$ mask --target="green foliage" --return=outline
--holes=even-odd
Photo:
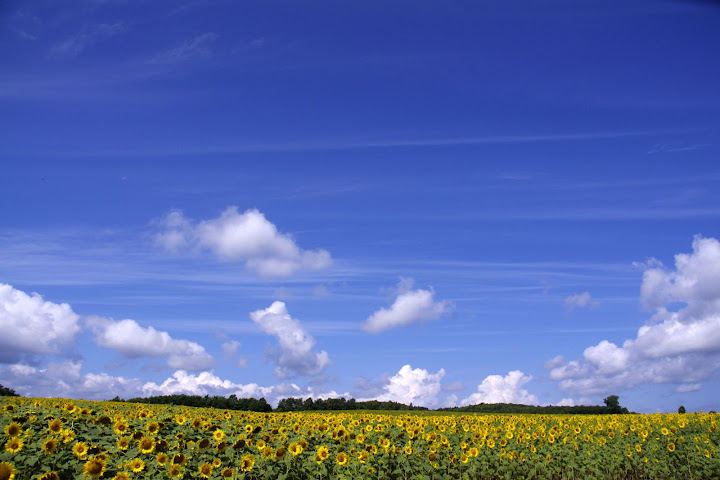
[[[351,410],[381,410],[385,411],[414,410],[429,410],[425,407],[417,407],[396,402],[390,401],[381,401],[375,400],[358,402],[354,399],[346,400],[345,398],[317,399],[308,398],[304,400],[299,398],[283,398],[278,404],[277,411],[281,412],[298,411],[328,411]]]
[[[216,408],[220,409],[262,412],[268,412],[272,411],[271,405],[263,398],[259,399],[251,398],[238,398],[234,393],[228,397],[218,396],[211,397],[207,395],[203,397],[195,395],[190,395],[180,394],[178,395],[168,395],[137,398],[126,400],[130,403],[160,404],[171,405],[178,405],[207,408]],[[112,401],[123,401],[116,397]]]
[[[8,387],[6,387],[1,384],[0,385],[0,396],[19,396],[14,390]]]
[[[678,409],[678,413],[681,414],[685,414],[686,412],[686,411],[685,407],[681,405]]]

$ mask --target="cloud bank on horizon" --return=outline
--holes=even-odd
[[[144,327],[129,319],[117,321],[92,315],[82,320],[67,303],[58,304],[44,299],[37,293],[28,294],[7,284],[0,284],[0,328],[3,332],[0,381],[12,385],[22,394],[38,396],[65,396],[101,399],[117,395],[124,397],[181,393],[264,397],[274,403],[286,396],[328,398],[351,395],[320,386],[303,389],[294,383],[265,384],[243,384],[219,377],[211,371],[217,361],[201,344],[183,339],[176,339],[152,326]],[[654,313],[633,339],[626,339],[620,346],[606,340],[583,350],[581,359],[567,361],[560,355],[547,362],[548,376],[563,391],[578,397],[624,390],[647,384],[676,384],[676,392],[694,392],[720,370],[720,243],[717,239],[695,236],[692,253],[676,255],[674,269],[668,269],[655,260],[648,262],[643,273],[640,301]],[[472,394],[459,400],[452,387],[445,390],[443,380],[447,372],[443,367],[434,373],[406,364],[394,375],[382,378],[368,398],[361,391],[353,392],[357,399],[388,400],[430,407],[465,405],[480,403],[512,403],[539,404],[538,397],[527,389],[534,377],[517,370],[487,376]],[[331,363],[327,351],[314,351],[316,341],[302,324],[288,313],[285,303],[277,301],[270,306],[249,313],[250,320],[264,333],[276,337],[278,342],[268,357],[275,365],[275,375],[281,380],[297,377],[319,377]],[[84,330],[92,334],[95,345],[131,358],[167,357],[167,368],[176,371],[160,383],[93,372],[83,373],[82,346],[78,340]],[[380,316],[409,311],[418,318],[441,315],[447,306],[432,301],[432,291],[400,289],[394,305]],[[222,351],[233,354],[240,347],[239,342],[225,342]],[[409,327],[410,321],[386,321],[395,328]],[[369,334],[377,333],[377,329],[367,329],[367,321],[360,326]],[[563,398],[558,404],[574,404],[573,398]],[[51,360],[62,356],[79,358]]]

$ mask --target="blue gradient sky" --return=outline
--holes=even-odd
[[[720,361],[720,198],[720,62],[720,9],[711,2],[636,1],[446,2],[115,1],[77,0],[59,6],[49,1],[9,2],[0,8],[0,302],[0,382],[28,395],[110,398],[174,392],[261,395],[272,401],[291,395],[374,397],[437,406],[496,401],[596,404],[612,393],[633,411],[718,410]]]

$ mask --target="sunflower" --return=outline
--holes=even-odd
[[[220,459],[218,458],[214,458],[212,462],[213,469],[214,468],[218,468],[220,467],[222,463]]]
[[[241,471],[246,472],[251,471],[255,463],[255,457],[251,454],[245,454],[241,459]]]
[[[118,472],[113,478],[112,480],[129,480],[131,479],[130,474],[129,474],[126,472]]]
[[[198,447],[200,450],[204,450],[210,447],[210,440],[206,439],[208,438],[204,438],[198,442]]]
[[[165,466],[167,464],[168,460],[168,456],[166,453],[162,452],[158,454],[156,458],[157,464],[161,466]]]
[[[675,447],[676,448],[674,443],[669,443],[667,446],[668,451],[673,452],[675,451]]]
[[[286,454],[286,451],[284,447],[279,447],[275,452],[275,458],[276,460],[280,460],[284,458]]]
[[[50,471],[45,473],[39,477],[37,477],[37,480],[60,480],[60,477],[58,473],[54,471]]]
[[[198,470],[200,477],[208,479],[212,473],[213,469],[212,465],[206,462],[205,462],[199,466]]]
[[[13,480],[17,471],[11,463],[5,462],[0,462],[0,480]]]
[[[233,477],[234,473],[234,471],[230,468],[226,468],[221,471],[221,477],[226,478],[228,478]]]
[[[105,470],[105,462],[102,460],[95,457],[92,457],[84,464],[83,471],[86,476],[90,478],[100,478],[103,474]]]
[[[335,461],[339,466],[343,466],[347,464],[349,459],[349,458],[345,453],[341,452],[336,455]]]
[[[179,477],[183,476],[183,467],[180,465],[172,464],[174,465],[171,465],[168,471],[169,475],[173,478]]]
[[[116,443],[117,447],[121,450],[126,450],[128,449],[130,444],[130,440],[128,437],[122,436],[123,437],[119,437]]]
[[[150,453],[154,450],[155,446],[155,440],[151,437],[143,436],[138,442],[138,447],[141,453],[145,454]]]
[[[301,453],[303,451],[302,447],[297,443],[293,442],[289,444],[288,449],[292,455],[294,457]]]
[[[48,424],[48,429],[51,433],[55,434],[59,434],[63,429],[63,424],[61,420],[59,419],[52,419]]]
[[[213,438],[218,442],[223,440],[225,436],[225,432],[223,430],[219,429],[218,429],[213,432]]]
[[[73,441],[75,437],[75,434],[73,430],[68,429],[64,429],[61,433],[60,436],[64,444],[65,444],[69,443]]]
[[[22,440],[18,437],[14,437],[7,441],[5,445],[5,450],[12,454],[16,453],[22,449],[24,444]]]
[[[145,464],[143,460],[138,458],[136,458],[129,461],[126,465],[127,467],[135,473],[137,473],[141,471],[145,468]]]
[[[128,424],[124,421],[120,421],[116,422],[114,426],[114,430],[118,435],[122,435],[126,433],[128,430]]]
[[[4,431],[6,435],[7,436],[11,438],[16,437],[20,435],[22,431],[22,429],[21,425],[16,422],[11,422],[11,423],[6,426],[5,425]]]
[[[173,456],[171,463],[175,465],[185,466],[187,462],[187,458],[184,454],[180,453],[178,453]]]
[[[50,455],[54,453],[57,447],[58,442],[55,438],[51,438],[42,443],[42,448],[43,452],[47,455]]]
[[[150,422],[147,426],[147,431],[151,434],[155,434],[159,432],[160,428],[160,427],[159,423],[155,422]]]
[[[219,453],[220,453],[224,452],[227,447],[227,442],[223,441],[221,441],[217,444],[216,449]]]

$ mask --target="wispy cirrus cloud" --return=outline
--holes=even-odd
[[[127,25],[121,22],[118,22],[110,24],[102,23],[91,26],[84,29],[79,33],[68,37],[63,40],[52,45],[49,52],[50,58],[57,60],[72,58],[76,57],[89,48],[98,43],[108,38],[122,34],[128,29]]]
[[[213,53],[211,46],[216,40],[220,36],[212,32],[207,32],[196,36],[191,39],[185,41],[174,47],[157,54],[150,59],[147,63],[165,65],[178,64],[193,60],[201,59],[210,57]]]

